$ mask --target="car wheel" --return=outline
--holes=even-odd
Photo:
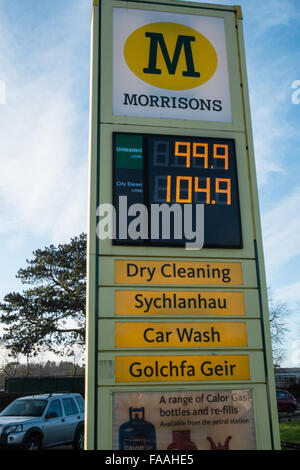
[[[32,436],[27,439],[26,440],[24,444],[24,450],[34,451],[38,451],[41,450],[41,439],[37,436]]]
[[[295,411],[296,411],[294,406],[293,405],[289,405],[287,411],[289,413],[295,413]]]
[[[76,433],[73,443],[73,449],[79,451],[83,451],[84,449],[84,429],[82,426]]]

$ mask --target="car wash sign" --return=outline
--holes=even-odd
[[[224,22],[223,18],[210,17],[151,11],[114,8],[113,49],[113,109],[114,115],[153,117],[171,118],[221,122],[232,122]]]

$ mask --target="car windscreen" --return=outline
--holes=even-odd
[[[15,401],[9,405],[4,410],[0,415],[1,416],[24,416],[37,417],[42,416],[44,410],[48,400],[32,399],[29,400],[23,399]]]
[[[84,413],[85,405],[83,398],[80,396],[75,396],[75,399],[79,408],[81,413]]]

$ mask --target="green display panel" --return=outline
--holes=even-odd
[[[233,139],[223,139],[199,137],[118,133],[114,133],[113,144],[113,163],[114,167],[113,190],[114,206],[119,217],[121,209],[119,201],[122,196],[127,196],[127,206],[135,204],[144,204],[148,210],[148,225],[151,229],[151,206],[166,204],[170,207],[178,203],[183,209],[188,205],[191,207],[192,227],[197,223],[195,208],[197,204],[204,204],[204,246],[216,248],[242,248],[242,239],[236,162],[235,143]],[[187,241],[184,237],[184,229],[180,240],[176,235],[175,230],[171,223],[169,240],[163,239],[161,226],[158,239],[153,238],[133,240],[120,236],[120,227],[117,216],[116,244],[179,246]]]

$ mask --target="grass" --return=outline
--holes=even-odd
[[[288,422],[289,421],[280,423],[279,428],[280,426],[280,437],[281,441],[300,444],[300,420],[297,420],[299,419]]]

